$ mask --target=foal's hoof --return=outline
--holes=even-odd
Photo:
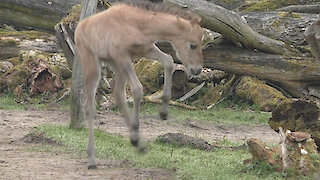
[[[139,154],[145,154],[146,152],[146,146],[143,144],[142,144],[138,146],[137,149]]]
[[[97,169],[97,165],[90,165],[89,164],[88,169]]]
[[[168,117],[168,113],[166,113],[160,112],[160,118],[163,120],[167,120]]]
[[[138,147],[139,141],[138,139],[130,139],[131,144],[135,147]]]

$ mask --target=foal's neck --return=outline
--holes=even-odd
[[[155,20],[148,24],[148,27],[144,29],[146,29],[146,36],[151,36],[152,39],[156,41],[167,41],[171,42],[175,40],[187,32],[192,28],[190,23],[187,21],[181,18],[174,15],[169,15],[160,13],[155,16],[158,16]]]

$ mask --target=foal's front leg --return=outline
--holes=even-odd
[[[160,118],[164,120],[166,120],[168,115],[168,112],[169,102],[171,98],[171,86],[172,82],[173,66],[173,61],[174,63],[172,56],[163,52],[162,52],[155,44],[151,50],[150,50],[146,56],[146,57],[160,61],[163,64],[164,68],[164,80],[165,78],[164,84],[164,88],[163,93],[161,98],[162,100],[162,104],[160,110]]]

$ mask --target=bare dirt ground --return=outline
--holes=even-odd
[[[82,159],[72,158],[68,153],[62,153],[30,152],[25,149],[39,145],[32,143],[28,143],[22,139],[29,134],[31,129],[36,126],[47,123],[54,124],[62,124],[66,125],[69,123],[70,115],[68,111],[38,111],[34,110],[18,111],[0,110],[0,179],[98,179],[172,179],[174,172],[162,169],[138,169],[130,166],[130,162],[104,159],[97,159],[99,169],[89,171],[86,167],[86,159]],[[208,123],[194,121],[178,122],[171,118],[166,121],[161,121],[157,116],[141,116],[141,132],[146,141],[152,141],[158,136],[167,133],[183,133],[195,137],[203,138],[208,141],[220,140],[224,138],[233,141],[243,141],[252,137],[257,138],[267,143],[275,143],[279,142],[278,135],[268,126],[262,125],[227,127],[222,125],[215,125]],[[127,136],[128,132],[123,120],[121,116],[111,112],[98,113],[95,127],[113,134],[119,134]]]

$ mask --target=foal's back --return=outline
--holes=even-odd
[[[104,59],[112,58],[113,51],[119,53],[120,48],[123,51],[129,51],[130,45],[152,45],[155,40],[147,38],[149,28],[147,27],[152,25],[152,23],[155,19],[155,13],[148,11],[135,7],[129,6],[124,4],[121,4],[110,7],[109,9],[94,15],[80,22],[76,30],[75,35],[75,40],[77,45],[84,46],[89,49],[95,54]]]

